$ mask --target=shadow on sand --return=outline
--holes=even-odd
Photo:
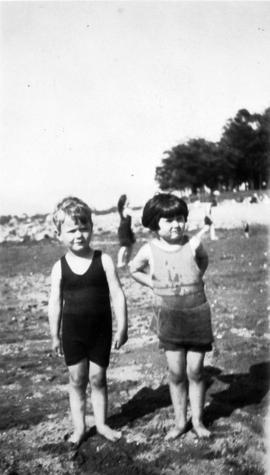
[[[216,378],[223,383],[229,384],[229,387],[225,390],[210,394],[211,400],[210,404],[206,409],[204,415],[205,424],[209,425],[221,417],[229,417],[234,410],[247,406],[256,405],[260,404],[263,398],[265,397],[269,390],[270,384],[270,362],[263,362],[251,366],[248,373],[233,374],[225,375],[221,373],[215,375]],[[209,368],[209,374],[217,371],[216,368]]]
[[[223,375],[221,369],[209,366],[205,367],[206,385],[208,390],[216,380],[230,385],[225,390],[210,394],[210,403],[206,408],[204,414],[204,421],[207,427],[212,425],[214,421],[222,417],[228,417],[238,408],[254,405],[258,405],[262,400],[269,390],[270,382],[269,378],[270,372],[270,362],[265,362],[250,366],[249,373]],[[120,412],[112,416],[108,420],[108,424],[113,428],[119,429],[135,420],[152,413],[159,409],[170,406],[171,402],[168,385],[163,385],[154,390],[148,387],[142,388],[132,399],[123,405]],[[47,451],[59,453],[66,451],[65,443],[56,444],[45,444],[41,449]],[[94,425],[85,435],[83,443],[90,437],[96,434],[96,429]],[[190,421],[187,426],[187,431],[192,428]]]
[[[221,417],[229,417],[235,409],[260,403],[269,390],[270,384],[270,362],[264,362],[250,366],[249,372],[244,374],[223,374],[219,368],[209,366],[205,367],[206,385],[208,390],[214,382],[214,379],[230,385],[225,390],[210,394],[211,399],[210,403],[205,410],[204,419],[206,425],[211,425],[213,422]],[[168,385],[163,385],[154,390],[147,387],[142,388],[132,399],[122,406],[121,412],[110,417],[108,422],[111,426],[119,428],[135,420],[153,412],[161,408],[170,406],[171,402]],[[91,428],[89,434],[89,436],[95,432],[95,428]]]

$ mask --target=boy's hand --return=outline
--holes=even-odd
[[[124,331],[118,331],[115,336],[114,340],[114,344],[113,345],[114,349],[118,349],[123,345],[125,344],[128,339],[128,335],[126,330]]]
[[[61,341],[60,341],[59,337],[53,337],[52,340],[52,348],[54,353],[58,356],[62,356],[63,354]]]

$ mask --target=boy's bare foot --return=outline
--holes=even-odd
[[[76,445],[81,445],[79,444],[83,441],[85,434],[86,433],[77,433],[75,432],[66,438],[67,442]]]
[[[185,433],[186,429],[186,425],[182,425],[184,426],[176,427],[175,427],[169,431],[165,437],[165,439],[166,441],[173,440],[179,437]]]
[[[104,437],[109,440],[113,442],[117,441],[118,440],[122,437],[122,432],[111,429],[108,425],[104,424],[104,425],[97,427],[97,432]]]
[[[200,422],[201,423],[192,423],[194,431],[196,434],[198,438],[208,438],[211,436],[211,432]]]

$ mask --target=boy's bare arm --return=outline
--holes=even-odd
[[[52,339],[52,348],[58,355],[62,354],[62,350],[61,345],[59,333],[60,331],[61,318],[62,306],[61,283],[61,268],[59,260],[54,266],[52,270],[51,277],[51,289],[48,308],[48,315],[49,319],[50,331]]]
[[[150,253],[149,244],[146,244],[141,248],[133,260],[129,263],[129,268],[131,276],[138,282],[141,284],[151,288],[153,287],[152,283],[152,279],[150,274],[145,272],[145,268],[146,269],[150,262]]]
[[[125,296],[123,291],[117,274],[112,260],[110,256],[106,254],[102,254],[102,262],[106,275],[109,287],[113,307],[117,322],[117,330],[116,334],[114,338],[114,347],[118,349],[127,341],[128,337],[127,309]]]

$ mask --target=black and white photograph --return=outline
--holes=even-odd
[[[0,96],[1,100],[0,133],[1,152],[0,157],[0,475],[266,475],[270,473],[269,349],[270,283],[269,264],[270,236],[270,1],[41,0],[11,1],[0,1]]]

